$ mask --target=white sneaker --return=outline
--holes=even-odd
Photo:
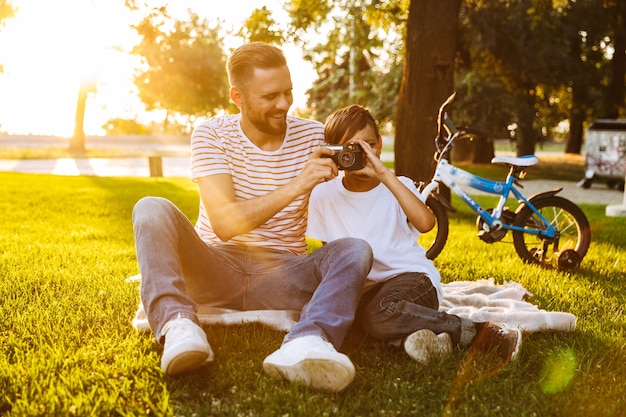
[[[303,336],[283,344],[279,349],[267,357],[263,363],[264,371],[269,375],[276,378],[283,378],[292,382],[299,382],[318,390],[333,392],[339,392],[348,386],[353,380],[355,376],[355,369],[349,358],[345,355],[336,351],[332,344],[317,336]]]
[[[452,344],[450,336],[448,333],[441,333],[437,335],[429,329],[421,329],[411,334],[405,339],[404,348],[407,354],[414,360],[422,364],[426,364],[432,357],[450,353],[452,350]]]
[[[161,362],[161,368],[166,374],[173,375],[183,373],[199,367],[214,360],[214,355],[202,328],[191,320],[179,317],[171,320],[165,324],[162,331],[165,341]]]

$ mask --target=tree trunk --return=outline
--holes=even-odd
[[[517,156],[534,155],[537,136],[536,132],[534,128],[535,116],[534,97],[527,95],[518,100],[519,105],[518,106],[519,111],[518,115],[518,126],[516,144],[516,152]],[[526,91],[530,91],[529,87]]]
[[[396,120],[395,153],[395,169],[397,174],[407,176],[417,181],[429,181],[433,174],[434,166],[433,154],[435,150],[434,139],[436,135],[436,124],[438,108],[454,90],[453,70],[456,47],[460,0],[445,1],[431,0],[410,0],[406,39],[406,52],[404,70],[399,95]]]
[[[461,161],[476,164],[490,163],[491,159],[495,156],[494,144],[492,140],[483,135],[476,135],[470,140],[462,140],[455,142],[455,145],[453,149],[451,159],[457,162]]]
[[[472,159],[472,163],[478,164],[487,163],[491,162],[495,155],[494,142],[488,138],[484,136],[480,136],[473,140],[474,145]]]
[[[613,56],[611,62],[611,75],[608,92],[608,107],[603,118],[609,118],[618,119],[620,112],[620,108],[623,104],[625,91],[624,84],[624,79],[626,71],[626,20],[620,11],[616,11],[613,17],[614,35],[615,46]]]
[[[583,130],[584,114],[572,108],[572,112],[570,116],[570,125],[568,137],[565,150],[565,153],[577,154],[581,153],[582,146]]]
[[[576,76],[571,84],[572,92],[572,103],[569,118],[569,131],[565,149],[565,153],[571,153],[580,154],[582,146],[583,130],[583,124],[585,120],[585,115],[587,106],[586,103],[588,100],[586,87],[587,83]],[[581,46],[578,38],[578,34],[571,39],[572,49],[570,57],[576,63],[581,55]]]
[[[74,133],[70,141],[69,148],[70,152],[83,153],[85,152],[84,120],[86,108],[86,104],[89,90],[86,85],[82,84],[79,91],[76,109]]]
[[[566,145],[565,153],[581,154],[583,135],[583,124],[585,120],[585,112],[587,97],[587,93],[576,85],[573,85],[572,102],[572,106],[569,119],[570,128]]]

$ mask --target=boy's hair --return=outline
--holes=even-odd
[[[243,45],[235,49],[227,60],[227,70],[229,82],[231,86],[246,90],[255,68],[260,68],[265,69],[282,67],[287,65],[283,52],[278,48],[272,45],[261,42],[252,42]]]
[[[335,111],[326,119],[324,132],[326,143],[333,145],[339,144],[344,138],[353,136],[369,124],[374,130],[378,138],[379,133],[375,119],[367,109],[359,105],[352,105],[347,107],[342,108]]]

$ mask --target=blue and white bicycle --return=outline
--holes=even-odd
[[[457,129],[447,115],[446,110],[456,94],[452,94],[439,109],[435,159],[437,163],[433,179],[427,184],[420,184],[420,189],[436,219],[437,227],[419,242],[426,247],[428,257],[433,260],[442,252],[448,237],[449,227],[447,210],[452,209],[450,202],[438,193],[439,185],[444,184],[478,215],[476,223],[479,238],[488,244],[501,241],[510,230],[517,255],[526,263],[555,266],[560,269],[571,270],[578,267],[588,250],[591,240],[589,223],[583,211],[573,202],[557,195],[563,188],[541,192],[526,198],[519,189],[524,187],[518,181],[525,176],[525,169],[539,162],[536,156],[508,157],[494,157],[491,162],[505,164],[510,168],[505,181],[495,181],[477,176],[455,166],[448,161],[455,139],[472,137],[470,130]],[[483,208],[461,185],[499,196],[496,207],[487,209]],[[518,204],[514,213],[506,205],[510,196],[517,199]]]

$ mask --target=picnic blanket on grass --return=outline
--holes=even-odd
[[[576,317],[571,313],[542,310],[530,302],[533,295],[517,282],[509,282],[497,285],[492,278],[475,281],[458,281],[442,284],[443,294],[440,310],[478,322],[490,321],[507,324],[509,326],[519,328],[526,333],[546,331],[572,332],[576,327]],[[198,318],[203,325],[238,325],[248,323],[259,323],[287,333],[299,318],[299,312],[290,310],[262,310],[242,311],[211,307],[200,304],[198,311]],[[132,323],[134,329],[149,332],[150,328],[141,302]],[[141,282],[140,274],[127,279],[132,282]]]

